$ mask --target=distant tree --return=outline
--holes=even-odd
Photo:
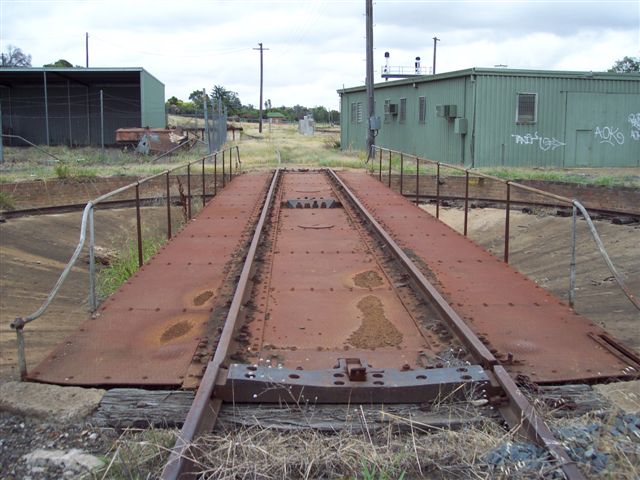
[[[195,90],[188,97],[190,101],[194,104],[195,108],[202,111],[204,102],[204,94],[202,90]]]
[[[610,72],[623,73],[640,72],[640,57],[634,57],[626,56],[622,59],[616,61],[612,67],[608,71]]]
[[[43,65],[43,67],[60,68],[73,68],[73,66],[71,63],[64,59],[60,59],[55,62]]]
[[[217,85],[213,87],[211,94],[211,98],[215,107],[220,102],[226,110],[229,115],[238,115],[242,109],[242,104],[238,96],[237,92],[233,92],[222,86]]]
[[[8,45],[6,53],[0,53],[0,59],[1,67],[9,68],[10,67],[31,67],[31,55],[24,54],[21,49],[12,45]]]

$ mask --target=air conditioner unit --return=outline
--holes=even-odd
[[[398,115],[398,104],[389,104],[389,113],[392,115]]]
[[[448,117],[449,115],[449,105],[436,105],[436,115],[439,117]]]

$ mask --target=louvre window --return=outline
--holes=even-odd
[[[363,119],[363,111],[362,104],[361,102],[357,102],[357,123],[362,123]]]
[[[516,119],[516,123],[521,124],[527,124],[536,123],[537,119],[537,93],[518,93]]]
[[[419,99],[418,120],[419,124],[425,124],[426,122],[426,97],[422,96]]]
[[[406,98],[402,98],[401,100],[400,98],[399,117],[399,122],[401,123],[405,123],[406,119]]]
[[[384,102],[384,123],[390,123],[391,118],[390,107],[390,99],[385,99]]]
[[[356,103],[351,103],[350,121],[352,125],[356,123],[357,112],[357,108]]]

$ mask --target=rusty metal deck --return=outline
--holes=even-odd
[[[92,385],[181,386],[185,382],[195,352],[210,336],[207,328],[225,276],[224,267],[240,247],[244,231],[260,206],[260,199],[264,194],[269,174],[246,174],[237,177],[211,201],[197,217],[193,219],[123,286],[100,306],[97,318],[86,321],[77,332],[62,343],[44,360],[29,373],[29,379],[51,383],[77,385]]]
[[[636,376],[640,366],[616,346],[616,342],[589,319],[578,314],[562,301],[537,285],[514,269],[368,175],[358,172],[344,172],[339,175],[350,187],[373,216],[387,229],[402,248],[418,257],[426,265],[441,294],[502,362],[512,375],[523,374],[540,383]],[[513,354],[513,363],[506,364],[509,354]]]

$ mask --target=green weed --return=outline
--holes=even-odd
[[[5,192],[0,192],[0,210],[14,210],[15,208],[15,201],[11,195]]]
[[[98,293],[101,298],[105,298],[112,294],[138,270],[139,264],[137,243],[133,241],[129,241],[125,249],[112,264],[100,271],[98,277]],[[165,242],[157,238],[143,238],[142,244],[143,258],[144,263],[155,254],[163,244]]]

